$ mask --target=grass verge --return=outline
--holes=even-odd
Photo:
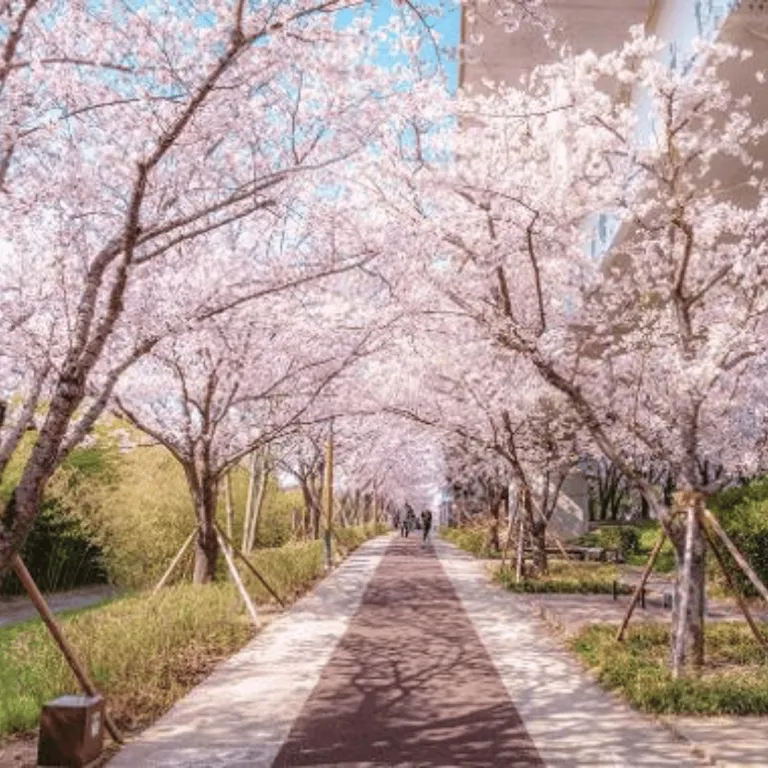
[[[154,597],[144,593],[60,617],[64,633],[91,674],[98,689],[108,697],[111,712],[121,728],[131,731],[148,725],[209,674],[215,664],[243,646],[254,635],[233,585],[224,582],[200,587],[183,585],[167,588]],[[37,620],[0,630],[0,737],[33,729],[38,724],[42,703],[63,694],[78,691],[78,686],[43,624]],[[291,600],[309,589],[324,573],[323,545],[319,540],[256,552],[252,559],[256,567],[283,599]],[[342,536],[348,552],[377,532],[370,527],[346,529]],[[270,600],[266,590],[244,569],[240,569],[255,600],[263,605]]]
[[[744,623],[720,622],[706,627],[706,643],[707,663],[701,673],[674,680],[668,667],[670,640],[669,628],[660,624],[650,624],[630,629],[623,644],[615,641],[616,626],[597,625],[584,628],[571,642],[572,648],[596,673],[600,683],[624,696],[631,705],[642,711],[657,714],[727,715],[768,714],[768,657]]]
[[[461,549],[475,556],[485,558],[500,558],[501,554],[497,551],[491,550],[487,547],[487,538],[488,534],[486,528],[477,526],[478,527],[441,527],[439,531],[441,537],[457,546]]]
[[[619,576],[618,568],[611,564],[588,562],[570,562],[554,561],[549,563],[549,574],[535,578],[524,578],[520,582],[516,581],[514,568],[509,567],[499,568],[494,575],[495,580],[502,586],[512,592],[531,593],[611,594],[613,588],[613,583]],[[627,585],[617,584],[618,594],[628,594],[633,591]]]

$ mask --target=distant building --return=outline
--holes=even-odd
[[[630,27],[639,24],[666,43],[662,54],[671,66],[685,71],[691,62],[693,42],[697,39],[718,40],[751,50],[753,54],[747,67],[750,72],[768,72],[768,0],[547,0],[547,9],[554,15],[556,28],[550,46],[545,42],[539,29],[524,25],[511,35],[493,22],[493,3],[486,6],[472,24],[463,10],[461,37],[463,43],[473,43],[474,53],[460,63],[459,86],[480,90],[486,89],[482,81],[487,80],[515,85],[535,67],[555,60],[562,46],[567,45],[575,54],[591,50],[598,54],[604,54],[621,46],[628,37]],[[768,83],[760,83],[756,77],[744,77],[745,68],[740,64],[738,74],[725,72],[736,94],[751,96],[755,120],[768,119]],[[590,248],[592,255],[597,259],[622,236],[614,217],[607,213],[597,215],[587,224],[593,231]],[[745,183],[748,173],[737,162],[723,161],[714,171],[737,202],[751,193]],[[647,113],[642,92],[628,94],[640,114],[639,136],[650,132],[650,121],[641,119]],[[768,166],[768,141],[758,158]]]

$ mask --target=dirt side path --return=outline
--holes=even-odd
[[[394,539],[367,589],[359,609],[298,718],[276,760],[275,766],[366,765],[462,766],[495,765],[540,768],[544,765],[489,657],[431,546],[422,549],[416,537],[406,540]]]

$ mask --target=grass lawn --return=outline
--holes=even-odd
[[[254,635],[233,584],[226,582],[198,587],[188,584],[166,588],[154,598],[146,592],[61,616],[63,631],[92,676],[98,689],[108,698],[110,710],[120,727],[129,731],[148,725],[207,675],[215,664],[243,646]],[[0,630],[0,737],[36,728],[43,703],[62,694],[80,690],[42,622],[35,620]],[[289,601],[310,588],[324,573],[323,544],[318,540],[257,552],[252,561],[279,595]],[[340,536],[345,550],[350,551],[380,530],[346,529]],[[264,588],[243,569],[243,576],[254,599],[263,605],[271,600]]]
[[[669,627],[659,624],[650,624],[630,629],[623,644],[615,642],[616,627],[601,625],[584,628],[571,642],[573,649],[596,673],[599,680],[604,686],[621,694],[635,707],[646,712],[660,714],[733,715],[768,714],[768,656],[752,635],[745,623],[720,622],[716,624],[710,623],[706,629],[706,666],[700,675],[673,680],[668,666],[670,641]]]
[[[619,576],[619,570],[614,564],[592,562],[549,560],[549,574],[535,579],[526,578],[516,583],[514,567],[499,568],[494,575],[495,580],[510,591],[525,593],[571,593],[594,594],[611,594],[614,582]],[[618,593],[623,594],[631,593],[632,589],[624,585],[617,585]]]

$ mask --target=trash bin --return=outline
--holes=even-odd
[[[82,768],[96,759],[101,753],[103,748],[104,722],[104,702],[102,696],[66,695],[45,704],[41,713],[38,752],[38,766],[58,766],[66,768]]]

